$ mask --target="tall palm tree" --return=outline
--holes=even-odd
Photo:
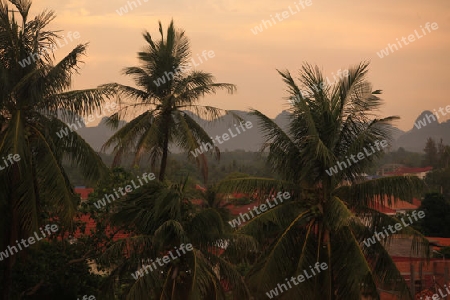
[[[290,281],[291,288],[276,291],[283,299],[361,299],[362,294],[379,299],[376,285],[391,284],[390,288],[398,290],[404,299],[411,299],[408,288],[382,243],[367,247],[362,241],[373,236],[374,232],[399,222],[396,218],[382,214],[373,209],[377,201],[392,203],[400,199],[411,199],[423,190],[423,182],[416,177],[388,177],[361,182],[360,177],[382,154],[383,150],[372,153],[370,146],[376,141],[390,140],[390,122],[398,117],[376,118],[374,112],[381,104],[380,91],[373,91],[367,80],[368,63],[362,63],[350,69],[347,77],[340,78],[334,86],[324,86],[325,81],[319,68],[305,63],[299,74],[299,86],[288,71],[278,71],[287,87],[291,104],[290,125],[284,130],[259,111],[253,109],[252,114],[258,117],[266,142],[261,149],[269,151],[267,161],[274,171],[280,175],[281,180],[266,178],[242,178],[225,182],[219,187],[220,191],[257,192],[268,197],[279,191],[288,191],[292,198],[250,220],[238,232],[256,237],[264,246],[258,261],[249,273],[248,282],[256,297],[265,297],[270,290],[287,283],[294,276],[298,285]],[[415,250],[428,254],[427,240],[408,226],[401,233],[413,235]],[[305,270],[311,275],[310,266],[314,267],[316,262],[325,263],[327,268],[312,278],[299,283],[299,276]],[[347,158],[365,152],[364,148],[368,148],[371,154],[355,163],[348,164]],[[330,176],[328,170],[339,162],[347,162],[347,167]]]
[[[44,11],[28,22],[27,18],[32,1],[26,0],[10,1],[18,11],[13,12],[5,1],[0,1],[0,158],[15,154],[18,159],[0,171],[0,208],[2,212],[0,236],[1,250],[10,245],[16,245],[16,241],[33,235],[44,220],[44,216],[56,218],[63,223],[69,223],[76,211],[76,198],[62,164],[62,159],[68,159],[80,167],[87,178],[97,179],[107,170],[100,158],[76,132],[69,132],[65,138],[58,138],[56,132],[68,126],[56,117],[61,110],[78,114],[87,113],[99,108],[105,97],[114,96],[114,90],[106,86],[88,90],[69,90],[73,73],[77,71],[80,63],[80,57],[85,53],[86,45],[80,44],[58,63],[53,64],[51,53],[44,50],[56,45],[57,33],[44,28],[56,17],[52,11]],[[5,299],[9,299],[11,281],[10,272],[17,255],[6,260],[5,282],[2,291]],[[28,58],[34,55],[30,64],[19,65],[19,61]],[[15,12],[20,13],[21,25],[17,21]],[[2,167],[6,166],[2,158]]]
[[[188,152],[189,157],[194,158],[191,152],[200,147],[201,143],[214,145],[213,141],[199,124],[195,121],[190,112],[194,112],[201,117],[209,120],[213,120],[229,112],[210,106],[202,106],[196,103],[201,96],[214,93],[219,89],[225,89],[232,94],[236,89],[235,85],[226,83],[215,83],[213,75],[200,71],[190,70],[191,66],[189,59],[191,54],[189,42],[184,31],[175,29],[173,21],[169,25],[165,38],[163,32],[161,21],[159,24],[160,40],[155,42],[148,31],[143,34],[145,40],[148,44],[145,51],[137,53],[141,63],[141,67],[129,67],[124,69],[124,74],[132,76],[138,88],[116,84],[110,84],[119,90],[122,95],[135,99],[135,103],[125,106],[115,114],[110,117],[109,124],[116,128],[119,120],[127,114],[128,110],[136,108],[145,108],[144,112],[116,132],[105,144],[103,149],[114,146],[115,159],[114,164],[120,163],[122,156],[127,153],[135,152],[133,164],[138,164],[143,154],[149,153],[151,165],[154,169],[160,159],[159,181],[164,181],[169,150],[169,144],[173,143],[180,148]],[[195,158],[206,181],[207,175],[206,156],[202,153]],[[214,154],[218,157],[218,148],[214,146]]]
[[[124,291],[128,299],[206,299],[226,299],[226,284],[230,287],[236,299],[248,299],[249,293],[241,275],[230,262],[228,258],[252,249],[256,249],[256,243],[253,239],[243,236],[235,236],[231,234],[217,210],[213,208],[194,207],[191,201],[193,195],[186,185],[187,180],[173,185],[166,182],[152,182],[127,195],[127,197],[111,205],[117,205],[111,217],[112,224],[120,228],[127,228],[133,234],[128,238],[121,239],[108,248],[99,260],[101,266],[111,267],[109,284],[105,287],[105,291],[110,293],[109,297],[113,297],[113,291],[119,288]],[[178,257],[162,266],[157,264],[155,269],[149,269],[137,279],[129,276],[147,265],[168,254],[168,250]],[[221,254],[217,244],[231,239],[235,240],[234,245]],[[181,255],[176,255],[174,249],[190,243],[194,249]]]

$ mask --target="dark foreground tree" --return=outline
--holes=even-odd
[[[44,219],[53,216],[66,225],[70,223],[76,211],[76,198],[61,163],[65,157],[78,165],[85,176],[92,179],[99,178],[106,169],[99,157],[76,132],[69,132],[66,137],[58,138],[56,133],[67,125],[57,118],[59,110],[70,111],[76,114],[90,113],[99,108],[105,97],[111,97],[114,91],[107,86],[88,90],[69,90],[72,76],[79,69],[80,57],[85,53],[86,45],[78,45],[69,54],[55,65],[52,60],[52,52],[58,38],[57,33],[44,29],[55,16],[52,11],[45,11],[31,20],[27,18],[31,4],[30,0],[13,0],[13,7],[0,0],[0,157],[2,157],[0,176],[0,211],[2,212],[0,224],[0,237],[1,251],[9,245],[16,245],[16,240],[27,239],[41,226]],[[3,299],[10,299],[11,271],[15,261],[25,253],[26,249],[2,262],[1,267],[2,273],[1,288]],[[19,62],[31,57],[30,64],[19,64]],[[2,158],[14,157],[16,159],[5,162]]]
[[[436,193],[428,193],[423,200],[419,209],[425,211],[425,217],[421,221],[421,227],[423,231],[426,236],[439,237],[450,237],[450,200],[445,198],[442,194]]]
[[[444,169],[439,169],[433,170],[426,175],[425,180],[426,183],[432,192],[441,193],[446,199],[450,199],[450,167],[448,167]]]
[[[189,60],[191,55],[189,42],[184,31],[175,29],[172,21],[167,30],[165,37],[162,26],[159,22],[160,40],[154,41],[150,34],[146,31],[143,36],[147,44],[144,51],[137,54],[142,66],[125,68],[124,74],[132,76],[138,88],[116,84],[111,84],[114,88],[118,88],[122,95],[136,100],[134,104],[126,105],[109,119],[109,123],[116,129],[119,120],[128,113],[141,109],[145,111],[119,130],[105,143],[103,150],[114,145],[115,160],[114,165],[120,163],[122,156],[128,153],[134,153],[134,164],[138,164],[143,154],[149,154],[151,167],[155,169],[159,161],[159,180],[164,181],[170,143],[188,152],[188,156],[195,160],[201,168],[205,181],[207,177],[206,156],[202,153],[198,155],[191,154],[204,143],[208,143],[212,146],[214,154],[219,155],[218,148],[214,146],[214,142],[193,117],[192,112],[209,121],[217,118],[229,112],[210,106],[202,106],[196,103],[200,97],[214,93],[220,89],[226,89],[230,94],[237,89],[233,84],[223,83],[215,83],[212,74],[199,71],[191,70],[192,64]]]
[[[394,225],[398,220],[378,212],[372,208],[378,202],[391,203],[399,199],[411,199],[422,191],[424,183],[416,177],[388,177],[362,182],[361,176],[383,152],[382,146],[377,150],[376,142],[389,141],[389,124],[395,117],[377,118],[374,114],[382,102],[376,95],[381,91],[373,91],[366,79],[368,64],[363,63],[350,69],[347,77],[340,78],[335,86],[326,86],[322,73],[317,67],[305,64],[299,74],[300,87],[288,71],[280,72],[292,103],[289,127],[284,131],[269,118],[255,109],[252,113],[258,117],[266,142],[261,150],[269,150],[268,162],[275,172],[281,176],[281,180],[265,178],[241,178],[222,183],[219,191],[257,192],[261,197],[268,197],[280,191],[290,193],[291,198],[248,221],[237,233],[255,236],[264,246],[257,262],[249,273],[247,280],[257,300],[282,294],[280,299],[344,299],[359,300],[363,294],[379,299],[377,287],[382,285],[401,292],[402,299],[411,299],[408,288],[383,245],[391,236],[380,242],[368,246],[363,242],[385,226]],[[416,250],[427,250],[427,240],[408,226],[402,233],[414,235]],[[299,283],[299,275],[310,274],[317,262],[325,267],[316,275]]]
[[[30,249],[29,256],[15,265],[13,273],[14,290],[18,292],[22,298],[21,299],[34,300],[45,299],[49,300],[68,299],[75,299],[85,294],[90,295],[98,295],[98,288],[101,284],[102,276],[91,273],[91,267],[87,260],[78,260],[85,254],[86,250],[85,245],[79,244],[71,245],[68,240],[58,241],[52,240],[51,242],[43,241],[39,248]],[[11,299],[19,299],[15,294]]]
[[[202,208],[191,203],[192,193],[186,185],[186,181],[174,184],[170,184],[153,181],[129,194],[126,198],[115,203],[111,220],[115,226],[127,228],[132,233],[130,237],[119,240],[106,250],[98,262],[110,272],[109,284],[103,288],[109,300],[114,295],[114,291],[120,291],[119,294],[127,299],[141,299],[182,300],[186,299],[205,300],[214,299],[225,300],[227,292],[237,299],[249,299],[249,293],[241,275],[230,262],[230,258],[245,255],[245,253],[256,249],[256,243],[251,237],[232,235],[229,225],[225,223],[217,209],[212,207]],[[182,243],[186,247],[187,243],[193,245],[192,250],[178,253],[176,249],[181,249]],[[234,244],[224,251],[219,248],[232,240]],[[171,259],[161,266],[161,259],[167,255]],[[146,271],[141,269],[147,265]],[[167,252],[172,251],[172,256]]]
[[[428,166],[437,167],[439,162],[438,148],[437,148],[435,140],[430,137],[427,140],[425,147],[423,150],[425,153],[424,161],[427,167]]]

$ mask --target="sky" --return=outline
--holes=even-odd
[[[132,84],[131,79],[120,72],[125,66],[138,66],[137,52],[142,50],[146,44],[141,34],[147,29],[154,38],[159,39],[158,20],[166,29],[172,18],[176,27],[184,29],[191,43],[191,49],[197,69],[214,74],[216,81],[237,84],[237,94],[230,95],[223,91],[201,99],[200,103],[232,110],[257,109],[272,118],[288,107],[285,86],[276,70],[289,70],[295,79],[304,62],[318,65],[332,82],[338,71],[347,69],[364,61],[371,61],[368,76],[374,90],[381,89],[384,103],[379,113],[383,116],[396,115],[402,118],[393,124],[403,130],[410,130],[416,118],[422,111],[443,108],[450,104],[450,86],[448,68],[450,64],[450,0],[421,1],[417,0],[381,0],[375,1],[337,0],[248,0],[244,1],[232,0],[69,0],[35,0],[30,11],[32,17],[46,8],[56,12],[57,18],[49,25],[50,29],[64,30],[59,34],[66,36],[70,32],[79,32],[79,39],[73,39],[54,53],[58,60],[80,43],[90,42],[79,76],[74,77],[73,89],[82,89],[112,82]],[[200,63],[196,55],[205,51],[214,51],[214,56]],[[397,51],[392,45],[388,55],[378,56],[389,44],[397,44]],[[450,118],[450,112],[446,116],[440,115],[440,122]],[[255,26],[263,26],[261,31],[254,35]],[[121,8],[126,7],[129,12],[119,14]],[[428,30],[424,26],[437,23]],[[261,23],[266,20],[266,29]]]

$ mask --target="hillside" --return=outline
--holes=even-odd
[[[232,151],[236,150],[255,151],[259,150],[263,141],[261,133],[258,127],[257,118],[243,111],[232,111],[240,116],[243,120],[252,122],[252,128],[238,134],[234,128],[239,123],[231,116],[225,116],[214,122],[210,123],[194,115],[193,116],[205,129],[211,137],[232,131],[236,136],[229,139],[221,144],[216,144],[221,151]],[[423,148],[427,138],[431,137],[438,141],[442,138],[445,144],[450,144],[450,120],[440,123],[439,120],[433,121],[432,117],[425,117],[432,113],[429,111],[423,111],[417,118],[410,131],[405,132],[397,128],[393,127],[392,132],[394,140],[392,151],[402,147],[409,151],[422,152]],[[100,151],[100,148],[113,133],[114,131],[107,127],[103,118],[100,124],[94,127],[85,127],[81,128],[77,131],[96,151]],[[283,111],[273,120],[281,127],[285,127],[287,123],[288,111]],[[176,148],[170,148],[175,153],[180,151]],[[107,153],[111,152],[110,148]]]
[[[429,111],[423,111],[417,118],[411,129],[400,136],[396,141],[395,146],[404,148],[409,151],[422,152],[427,139],[430,137],[437,141],[438,141],[442,138],[444,144],[450,144],[450,120],[440,123],[438,119],[435,122],[432,117],[427,116],[433,114]]]

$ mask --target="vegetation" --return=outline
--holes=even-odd
[[[450,247],[444,247],[442,248],[438,251],[434,253],[434,257],[437,258],[445,257],[443,258],[447,259],[450,258]]]
[[[119,240],[110,247],[106,251],[98,260],[101,265],[104,261],[106,266],[113,265],[109,285],[105,290],[110,293],[109,297],[113,297],[113,291],[120,285],[128,299],[196,299],[225,299],[225,292],[222,282],[226,280],[232,289],[233,295],[239,299],[247,299],[249,295],[246,286],[238,272],[228,260],[227,256],[239,255],[255,248],[256,241],[244,237],[232,236],[229,227],[222,218],[219,210],[212,206],[201,209],[193,206],[189,200],[192,196],[185,182],[170,184],[152,182],[129,195],[128,199],[117,202],[116,212],[112,214],[111,219],[115,226],[131,228],[133,235],[128,238]],[[143,276],[136,280],[131,277],[150,258],[162,257],[176,247],[190,242],[194,249],[190,252]],[[231,239],[235,242],[221,255],[218,242]]]
[[[8,5],[2,1],[0,7],[0,157],[19,154],[20,160],[0,172],[0,206],[2,211],[0,245],[4,249],[22,238],[27,238],[51,217],[57,217],[64,224],[70,224],[76,212],[76,196],[61,164],[64,157],[79,167],[85,177],[98,180],[107,170],[100,158],[80,136],[72,131],[66,138],[58,139],[55,132],[66,126],[57,116],[60,110],[81,114],[99,109],[104,98],[113,96],[114,91],[107,87],[73,91],[69,90],[73,73],[77,71],[81,56],[85,53],[87,45],[80,44],[58,63],[54,64],[51,55],[42,49],[55,45],[58,38],[56,32],[46,30],[47,25],[54,19],[54,12],[46,11],[28,21],[28,13],[31,5],[30,1],[11,1],[21,18],[18,18]],[[18,257],[13,256],[1,264],[2,272],[1,288],[4,299],[11,299],[12,269]],[[23,67],[17,62],[35,53],[41,54],[31,64]]]
[[[115,160],[113,164],[118,165],[124,153],[135,152],[133,164],[138,164],[143,154],[148,152],[151,166],[154,170],[160,159],[159,180],[164,181],[166,171],[169,149],[169,144],[173,143],[187,152],[190,157],[195,160],[201,168],[204,179],[207,180],[207,161],[204,153],[195,158],[190,152],[198,148],[202,143],[214,145],[213,141],[204,130],[191,116],[189,112],[193,112],[207,120],[213,120],[229,112],[210,106],[202,106],[196,103],[199,97],[213,93],[220,89],[225,89],[232,94],[237,88],[232,84],[214,82],[214,77],[209,73],[198,71],[185,72],[189,67],[190,49],[189,42],[183,30],[176,30],[172,21],[169,26],[165,38],[161,22],[159,23],[160,41],[154,41],[148,31],[143,34],[145,40],[148,44],[146,51],[137,53],[142,67],[129,67],[124,70],[124,74],[132,76],[138,88],[116,84],[109,85],[119,90],[121,95],[134,98],[137,103],[126,106],[110,117],[109,124],[115,128],[119,125],[120,118],[125,116],[130,109],[145,108],[144,112],[116,132],[105,144],[104,149],[114,145]],[[159,79],[168,77],[165,83],[160,83]],[[219,152],[216,146],[214,154],[219,158]]]
[[[401,147],[396,150],[397,151],[392,151],[384,155],[378,162],[376,167],[380,167],[385,164],[400,164],[404,165],[408,167],[423,167],[427,166],[424,160],[424,153],[419,153],[408,151]]]
[[[420,225],[424,234],[427,236],[436,237],[450,237],[450,200],[443,197],[443,195],[436,193],[428,193],[423,200],[419,209],[425,211],[425,217],[421,221]]]
[[[409,289],[385,248],[391,237],[368,247],[363,241],[372,237],[378,229],[399,222],[398,218],[385,215],[373,209],[376,202],[387,203],[419,197],[427,190],[420,178],[392,176],[361,182],[361,174],[374,171],[381,162],[398,162],[408,164],[429,164],[436,168],[426,179],[432,191],[440,190],[445,194],[427,193],[421,208],[427,213],[419,227],[405,227],[401,233],[414,237],[413,251],[429,256],[428,242],[417,229],[428,235],[445,236],[450,234],[437,220],[448,222],[450,189],[448,185],[450,153],[449,147],[428,139],[423,155],[408,152],[402,149],[384,156],[382,151],[375,152],[330,176],[326,170],[378,141],[389,140],[394,116],[382,118],[373,113],[381,107],[380,90],[373,90],[367,79],[369,64],[364,62],[349,69],[349,76],[339,79],[335,85],[323,87],[324,77],[318,67],[304,63],[297,82],[288,71],[278,71],[286,87],[291,105],[288,128],[284,130],[257,109],[250,112],[258,118],[265,141],[259,154],[241,151],[220,154],[216,147],[211,154],[222,161],[208,163],[205,152],[195,157],[191,152],[205,143],[215,144],[193,117],[194,113],[211,122],[230,111],[198,104],[201,97],[224,89],[232,94],[237,88],[232,84],[216,82],[210,73],[188,69],[190,45],[185,33],[171,22],[165,32],[159,22],[160,39],[155,40],[147,30],[144,34],[146,49],[138,54],[140,66],[124,68],[123,74],[133,77],[136,87],[113,83],[86,90],[70,90],[71,81],[87,48],[86,44],[78,45],[58,63],[48,51],[59,39],[57,32],[45,29],[55,16],[52,11],[46,11],[29,20],[28,15],[31,5],[30,0],[10,0],[12,6],[0,1],[0,156],[17,155],[21,158],[0,171],[0,227],[0,291],[3,299],[71,299],[94,294],[97,299],[264,299],[269,291],[292,276],[297,276],[318,262],[327,264],[326,270],[283,293],[278,299],[361,299],[361,295],[379,299],[378,288],[388,288],[398,292],[403,299],[411,299]],[[108,119],[109,125],[117,129],[123,117],[141,111],[140,115],[116,131],[103,147],[113,147],[113,156],[98,155],[75,131],[60,139],[56,133],[75,115],[89,114],[101,107],[104,100],[118,96],[124,107]],[[280,192],[289,192],[289,199],[253,217],[240,226],[230,226],[231,216],[226,200],[233,191],[243,195],[232,204],[261,203]],[[58,224],[59,233],[8,257],[3,250],[22,239],[27,239],[47,224]],[[106,196],[126,186],[139,175],[152,171],[158,173],[158,179],[139,186],[101,207],[93,205]],[[191,243],[193,249],[168,261],[140,277],[134,276],[140,268],[178,248]],[[83,204],[73,192],[73,183],[92,184],[95,190]],[[21,66],[18,62],[36,53],[40,54],[30,64]],[[170,145],[182,150],[183,154],[170,154]],[[206,189],[195,185],[202,181],[208,184]],[[126,163],[128,168],[116,167]]]
[[[267,288],[274,287],[285,279],[302,273],[317,262],[325,262],[329,268],[315,276],[313,280],[305,281],[302,285],[294,286],[282,295],[287,299],[360,299],[362,294],[377,298],[378,293],[375,287],[384,284],[392,284],[392,288],[400,291],[406,300],[409,296],[408,287],[382,244],[365,247],[361,241],[372,236],[377,228],[398,223],[397,219],[380,213],[372,209],[376,200],[387,196],[389,204],[397,199],[411,199],[422,192],[424,187],[422,181],[414,177],[387,177],[360,183],[357,175],[365,172],[381,154],[377,152],[330,177],[325,170],[352,155],[363,151],[363,147],[385,139],[389,141],[389,123],[396,117],[376,118],[371,113],[382,104],[377,95],[380,91],[373,91],[366,79],[368,64],[363,63],[350,69],[348,78],[342,79],[333,87],[318,91],[314,88],[323,82],[323,76],[318,68],[305,63],[300,74],[300,87],[294,80],[288,71],[279,72],[287,86],[290,99],[294,99],[289,129],[285,132],[270,119],[257,110],[252,111],[259,119],[266,141],[262,150],[269,149],[268,161],[274,172],[280,175],[281,180],[266,178],[239,178],[222,183],[219,190],[226,191],[237,190],[247,192],[257,191],[261,194],[268,195],[281,191],[289,191],[294,199],[283,203],[246,223],[237,233],[253,236],[263,245],[260,256],[246,277],[252,292],[259,298],[264,297]],[[418,240],[417,248],[427,252],[427,240],[416,231],[408,227],[403,233],[415,236]],[[312,96],[304,98],[300,90],[306,90]],[[341,185],[348,181],[351,185]],[[369,225],[364,227],[363,220]]]
[[[424,151],[426,152],[425,158],[433,167],[433,171],[427,174],[425,181],[428,185],[431,191],[437,193],[441,193],[446,199],[450,201],[450,145],[444,145],[441,139],[438,145],[433,139],[429,138],[427,141]]]
[[[208,163],[208,185],[212,185],[237,172],[250,175],[268,177],[274,175],[265,162],[265,156],[254,152],[247,152],[238,150],[230,152],[222,152],[219,160],[213,160]],[[203,177],[196,164],[195,161],[189,160],[185,153],[170,153],[168,159],[168,163],[166,171],[166,179],[170,181],[177,181],[181,180],[187,176],[196,182],[203,184]],[[95,183],[88,182],[77,169],[63,162],[63,166],[68,174],[70,181],[76,186],[94,186]],[[130,172],[136,170],[130,166],[133,160],[132,155],[124,156],[121,168]],[[111,165],[113,161],[113,156],[102,153],[100,155],[105,164]],[[146,156],[142,159],[145,160]]]
[[[86,251],[86,245],[80,241],[72,245],[67,241],[53,241],[50,243],[42,242],[41,247],[30,249],[29,256],[17,263],[14,269],[13,275],[14,291],[23,291],[21,295],[27,299],[74,299],[79,296],[86,294],[97,294],[98,288],[101,284],[103,279],[100,275],[92,274],[88,263],[85,259],[80,262],[75,261],[83,256]]]

